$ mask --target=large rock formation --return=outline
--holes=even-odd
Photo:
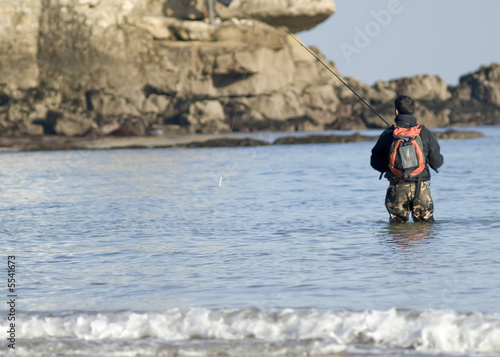
[[[230,6],[226,7],[216,4],[216,10],[220,15],[223,21],[234,18],[250,18],[259,20],[267,23],[273,26],[285,26],[292,32],[297,32],[307,30],[312,28],[329,17],[335,10],[335,6],[332,0],[232,0]],[[145,3],[146,12],[153,15],[166,16],[186,20],[203,20],[208,17],[207,0],[194,0],[190,1],[168,0],[161,2],[152,0]]]
[[[296,1],[284,0],[234,0],[234,3],[228,9],[224,9],[220,11],[223,18],[252,18],[261,20],[275,26],[286,26],[290,31],[295,32],[303,31],[313,28],[319,23],[325,20],[336,10],[333,1],[329,0]]]
[[[228,8],[217,4],[221,18],[217,24],[209,24],[206,18],[206,0],[129,0],[117,2],[110,0],[2,0],[0,4],[0,123],[1,136],[55,134],[68,136],[122,134],[138,134],[161,128],[164,132],[195,133],[271,130],[361,129],[385,125],[358,98],[326,70],[299,42],[279,26],[285,26],[292,32],[311,28],[332,14],[335,6],[331,0],[299,0],[290,5],[288,0],[234,0]],[[500,108],[500,65],[492,65],[462,78],[458,88],[449,88],[440,77],[420,76],[367,85],[352,78],[343,79],[386,118],[392,118],[392,101],[398,93],[407,93],[419,100],[418,115],[429,127],[467,124],[498,123]],[[319,51],[312,49],[320,59],[338,73],[333,63],[326,60]]]
[[[293,58],[297,48],[284,30],[255,19],[265,13],[268,23],[291,24],[305,30],[332,14],[334,8],[332,0],[301,0],[289,8],[279,1],[260,4],[260,12],[254,11],[255,7],[244,1],[234,1],[228,9],[220,9],[222,13],[239,14],[241,18],[226,21],[214,26],[205,21],[205,0],[184,2],[174,1],[132,0],[117,3],[110,0],[26,0],[20,3],[8,0],[0,3],[6,29],[1,42],[4,55],[0,72],[0,125],[4,135],[45,133],[67,135],[82,135],[94,132],[108,134],[124,126],[132,128],[132,132],[144,132],[156,125],[167,125],[165,129],[195,132],[228,131],[232,128],[252,131],[254,122],[259,128],[269,128],[272,120],[281,122],[284,114],[293,118],[305,115],[302,102],[295,104],[296,109],[281,113],[280,107],[269,108],[259,103],[261,110],[254,108],[261,100],[284,107],[288,101],[296,102],[312,72],[317,76],[319,69],[313,58]],[[247,118],[249,123],[234,123],[241,118]],[[13,45],[12,39],[24,39]]]

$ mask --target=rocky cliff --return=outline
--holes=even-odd
[[[216,4],[220,17],[216,24],[208,24],[206,0],[2,0],[0,7],[0,136],[55,134],[69,136],[118,134],[129,135],[160,130],[172,133],[201,133],[270,130],[291,131],[296,130],[361,129],[385,125],[280,26],[296,32],[311,28],[330,16],[335,10],[332,0],[233,0],[229,8]],[[500,64],[494,64],[462,77],[457,87],[448,87],[440,77],[422,75],[368,86],[352,78],[344,78],[356,91],[387,118],[392,118],[392,101],[399,92],[418,98],[418,115],[428,127],[459,125],[498,124],[500,120]],[[327,61],[318,50],[312,50],[336,72],[334,63]]]

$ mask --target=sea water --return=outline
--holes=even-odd
[[[241,148],[167,149],[1,153],[0,186],[2,300],[0,315],[1,355],[36,356],[441,356],[500,355],[500,127],[480,127],[487,138],[440,141],[445,163],[438,174],[433,173],[431,184],[437,222],[390,225],[383,201],[388,184],[369,165],[370,151],[375,142]],[[15,290],[8,291],[8,256],[15,257]]]

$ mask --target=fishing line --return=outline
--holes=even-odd
[[[364,104],[385,123],[389,128],[390,125],[381,115],[360,96],[343,80],[315,54],[306,46],[294,35],[285,27],[277,24],[272,21],[272,16],[265,11],[260,11],[256,12],[265,16],[262,16],[268,20],[268,21],[272,22],[275,27],[279,27],[289,35],[296,41],[305,49],[332,74],[343,84]],[[229,7],[232,1],[233,0],[216,0],[221,2],[224,6]],[[213,2],[212,6],[213,8],[215,4]],[[210,9],[210,3],[209,6]]]
[[[374,113],[390,128],[390,124],[371,106],[360,96],[343,80],[313,52],[305,45],[293,34],[289,30],[283,26],[274,24],[279,27],[283,30],[289,35],[304,48],[308,52],[331,73],[343,84],[356,95],[356,97],[364,103]]]
[[[364,104],[376,115],[389,127],[391,126],[385,119],[353,89],[338,75],[328,66],[313,52],[305,45],[293,34],[286,28],[284,26],[274,23],[274,27],[280,27],[284,31],[298,43],[303,48],[311,55],[332,74],[345,86]],[[232,132],[236,120],[236,116],[239,108],[240,103],[238,102],[234,113],[233,120],[231,124],[231,132]],[[219,178],[218,188],[221,188],[223,176],[222,174]],[[268,19],[272,17],[268,14],[264,12],[259,12],[265,15]],[[229,148],[229,138],[227,146]],[[246,72],[245,75],[246,78]]]

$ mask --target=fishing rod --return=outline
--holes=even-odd
[[[268,13],[264,11],[257,11],[261,14],[269,21],[274,24],[275,27],[279,27],[289,35],[297,42],[310,54],[320,63],[332,74],[343,84],[364,104],[385,123],[389,127],[391,126],[379,113],[360,96],[339,76],[328,66],[314,53],[306,46],[293,34],[285,27],[281,25],[276,24]],[[221,3],[225,6],[228,7],[233,0],[215,0]]]
[[[364,103],[374,113],[389,127],[391,126],[380,114],[361,97],[343,80],[328,66],[314,53],[306,46],[293,34],[289,30],[283,26],[277,25],[289,35],[305,49],[320,63],[353,93],[357,96],[356,97]]]

